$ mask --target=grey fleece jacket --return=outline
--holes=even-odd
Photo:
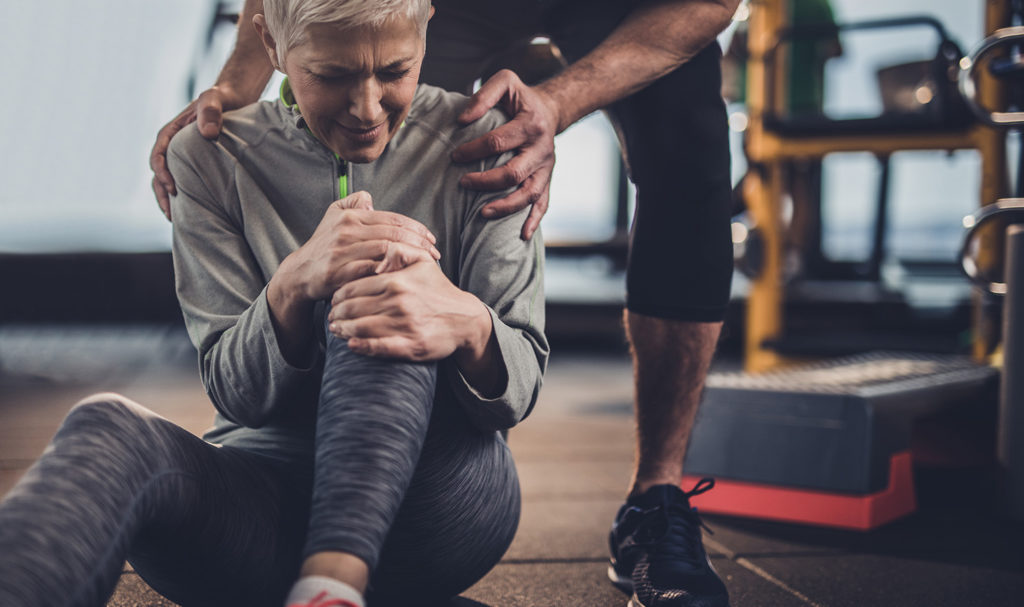
[[[505,119],[495,110],[466,128],[455,123],[466,97],[420,84],[405,123],[376,161],[365,164],[344,163],[309,133],[297,108],[282,101],[262,102],[225,114],[223,132],[215,142],[202,138],[193,123],[172,139],[167,161],[178,188],[172,200],[174,262],[177,292],[190,338],[199,351],[201,378],[219,414],[205,439],[289,458],[311,454],[316,403],[322,372],[322,340],[310,344],[314,365],[298,369],[283,359],[269,315],[265,287],[283,259],[309,239],[331,203],[339,198],[339,176],[347,172],[348,192],[369,191],[376,209],[396,212],[421,221],[437,238],[441,269],[455,285],[475,295],[490,308],[495,335],[509,382],[498,398],[487,398],[468,383],[452,360],[441,361],[437,399],[455,402],[483,432],[509,428],[527,415],[537,399],[550,348],[544,335],[543,252],[539,233],[526,243],[519,236],[526,210],[495,221],[480,217],[480,207],[504,193],[478,193],[459,187],[458,180],[466,172],[494,167],[508,158],[489,159],[473,165],[452,165],[449,155],[456,146],[489,131]],[[323,306],[319,306],[315,326],[322,327]]]

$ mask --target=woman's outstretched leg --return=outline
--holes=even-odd
[[[325,576],[338,578],[364,593],[368,575],[377,564],[382,547],[404,498],[417,465],[429,425],[437,380],[436,363],[416,363],[367,357],[350,352],[345,341],[327,333],[327,347],[317,417],[314,484],[303,576]],[[291,600],[302,600],[303,596],[293,595]]]
[[[300,563],[302,534],[309,501],[294,498],[308,493],[308,481],[289,488],[289,479],[298,476],[268,458],[234,449],[213,447],[165,419],[116,394],[101,394],[79,403],[69,414],[46,451],[0,504],[0,605],[69,606],[96,607],[104,604],[116,585],[126,556],[151,586],[183,606],[212,604],[280,605]]]
[[[0,504],[0,605],[100,605],[116,585],[130,543],[140,524],[139,512],[154,507],[154,490],[161,492],[167,487],[190,482],[181,470],[166,469],[156,454],[162,446],[142,443],[137,439],[154,416],[113,394],[101,394],[78,404],[70,412],[46,451]]]

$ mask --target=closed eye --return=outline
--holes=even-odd
[[[319,82],[337,82],[343,80],[348,76],[340,75],[331,75],[321,74],[313,72],[308,72],[310,77]]]
[[[404,69],[406,70],[383,71],[378,73],[377,75],[380,80],[387,82],[393,82],[401,79],[409,75],[411,69]]]

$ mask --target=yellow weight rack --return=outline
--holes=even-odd
[[[764,345],[766,341],[782,337],[785,297],[782,273],[784,230],[782,219],[783,169],[785,163],[797,159],[819,159],[830,153],[860,151],[884,155],[903,150],[941,150],[978,149],[982,160],[982,175],[979,201],[988,202],[1007,196],[1009,190],[1006,166],[1005,135],[1001,130],[978,124],[960,130],[912,133],[785,136],[765,128],[766,108],[781,106],[779,98],[768,100],[768,94],[781,95],[785,86],[768,86],[770,78],[776,83],[785,82],[785,61],[768,62],[767,57],[779,39],[779,34],[788,24],[789,0],[750,0],[747,78],[748,127],[745,133],[747,154],[751,162],[763,168],[759,171],[750,171],[744,180],[743,193],[752,220],[761,232],[764,246],[764,258],[760,273],[752,282],[746,310],[745,370],[759,372],[782,367],[790,361]],[[1010,25],[1010,0],[983,0],[986,34]],[[979,100],[988,107],[1001,106],[1002,92],[998,80],[979,69]],[[976,338],[974,352],[979,358],[989,351],[992,344]],[[975,327],[986,322],[976,304]],[[991,332],[974,331],[981,337]]]

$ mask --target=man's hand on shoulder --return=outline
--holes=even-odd
[[[469,189],[493,191],[518,186],[516,190],[507,196],[489,203],[482,210],[483,217],[494,218],[505,216],[532,205],[532,209],[523,227],[521,235],[524,240],[531,238],[547,209],[550,180],[555,160],[554,137],[562,129],[557,102],[540,89],[525,85],[515,73],[509,70],[502,70],[490,78],[471,98],[468,105],[458,118],[460,124],[468,124],[480,119],[490,108],[499,107],[509,115],[512,120],[482,136],[461,145],[452,153],[455,162],[470,162],[516,150],[517,155],[504,165],[486,171],[469,173],[462,178],[461,185]]]
[[[183,128],[198,118],[198,128],[203,137],[214,140],[222,130],[222,112],[241,107],[248,102],[228,86],[215,86],[205,91],[159,131],[150,155],[150,166],[154,173],[152,187],[161,210],[167,219],[171,221],[170,204],[170,196],[176,194],[175,182],[167,167],[166,155],[171,139]]]

